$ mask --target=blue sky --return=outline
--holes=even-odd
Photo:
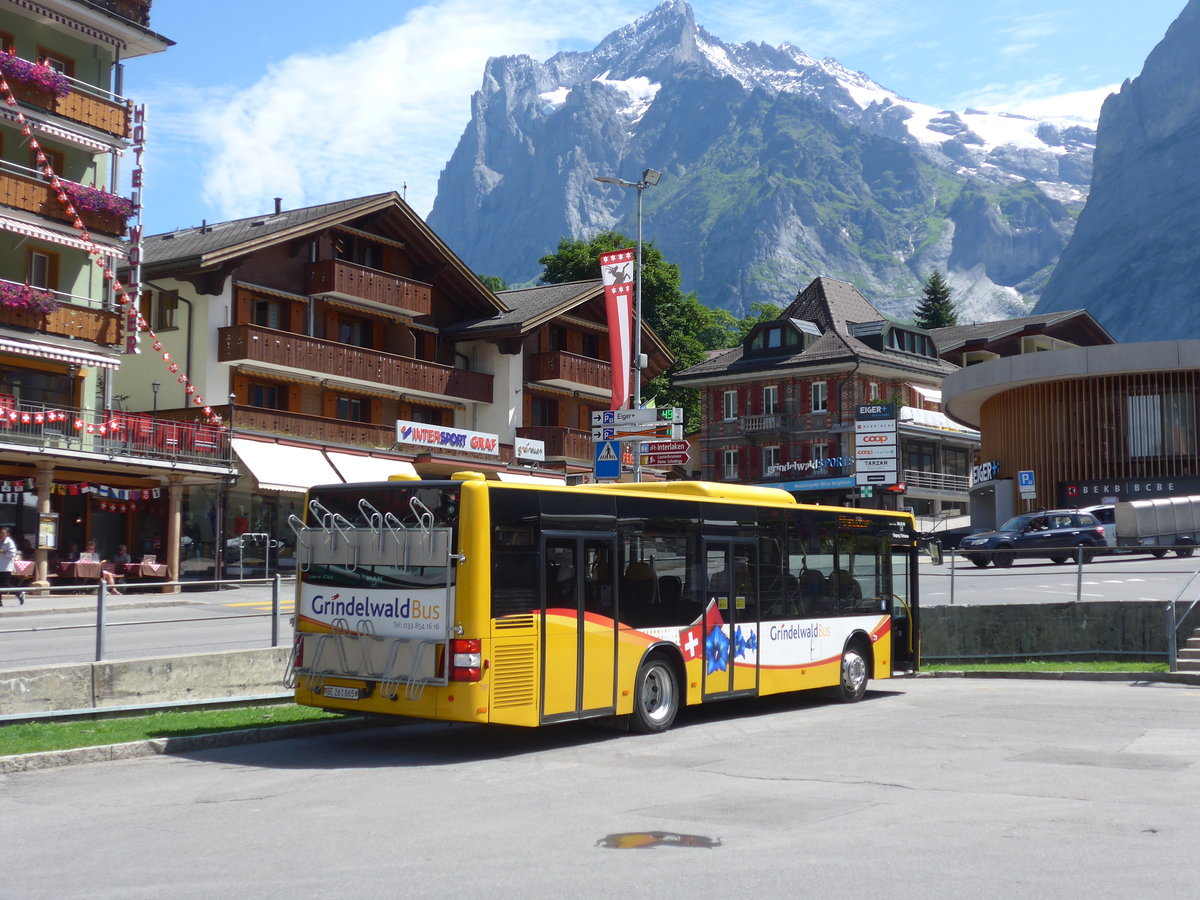
[[[590,50],[607,34],[651,10],[655,1],[593,0],[447,0],[424,3],[405,0],[155,0],[151,27],[177,43],[167,52],[127,63],[126,94],[149,105],[145,225],[151,233],[268,211],[277,195],[291,208],[403,187],[418,214],[430,212],[438,177],[470,117],[470,94],[479,88],[487,57],[523,53],[542,60],[562,49]],[[1185,0],[993,0],[985,5],[948,0],[692,0],[698,24],[725,42],[792,43],[814,57],[832,57],[912,100],[952,109],[977,108],[1034,113],[1095,115],[1104,93],[1138,74],[1147,55],[1185,5]]]

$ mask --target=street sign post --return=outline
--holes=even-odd
[[[594,440],[599,441],[615,440],[620,441],[650,441],[658,439],[682,440],[682,425],[665,422],[659,423],[644,424],[606,425],[592,428],[592,436]]]
[[[683,408],[665,408],[628,410],[629,409],[596,411],[591,413],[591,425],[596,426],[605,426],[640,425],[658,423],[674,423],[683,424]]]

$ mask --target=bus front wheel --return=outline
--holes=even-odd
[[[869,671],[867,662],[858,644],[851,644],[844,651],[841,663],[841,676],[838,691],[838,698],[845,702],[858,702],[865,695]]]
[[[665,731],[673,724],[679,709],[679,688],[675,670],[667,659],[659,656],[645,661],[640,668],[637,675],[632,722],[635,730],[642,733],[657,733]]]

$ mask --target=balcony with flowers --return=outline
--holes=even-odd
[[[66,203],[58,196],[46,171],[39,172],[7,161],[0,161],[0,204],[49,218],[72,223],[77,220],[90,231],[115,237],[125,234],[126,220],[135,212],[131,199],[101,189],[68,181],[60,178],[59,183]]]
[[[23,330],[84,340],[92,343],[115,347],[122,343],[122,326],[120,313],[103,308],[100,301],[63,292],[39,288],[26,284],[0,279],[0,325]]]
[[[87,126],[117,138],[129,138],[131,131],[131,102],[102,88],[62,74],[47,65],[23,59],[11,51],[0,51],[0,71],[16,100],[69,121]]]

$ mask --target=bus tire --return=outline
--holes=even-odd
[[[1151,556],[1156,559],[1160,559],[1164,558],[1167,554],[1166,550],[1159,549],[1150,551]]]
[[[1192,556],[1195,550],[1195,548],[1187,541],[1181,541],[1179,546],[1176,547],[1175,552],[1178,558],[1188,558]]]
[[[646,734],[665,732],[673,723],[679,710],[680,700],[679,680],[674,667],[665,656],[655,655],[644,661],[638,671],[635,685],[634,708],[631,718],[632,730]]]
[[[840,669],[840,681],[837,691],[837,698],[843,702],[851,703],[860,701],[865,694],[869,673],[869,666],[860,642],[853,640],[846,647],[843,653]]]

